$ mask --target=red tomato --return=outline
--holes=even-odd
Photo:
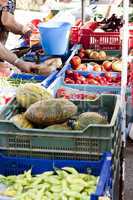
[[[65,81],[66,84],[74,84],[75,83],[74,80],[70,79],[71,78],[66,78]]]
[[[89,84],[99,85],[98,81],[97,81],[93,79],[89,79],[88,81],[88,85]]]
[[[94,75],[92,74],[88,74],[87,77],[89,79],[94,79]]]
[[[88,84],[88,81],[86,80],[81,83],[85,84]]]
[[[81,52],[80,51],[79,56],[82,60],[85,56],[85,53]]]
[[[83,81],[77,80],[76,79],[76,84],[81,84],[82,82]]]
[[[79,80],[83,82],[84,81],[87,79],[85,77],[81,75],[79,78]]]
[[[73,78],[76,80],[79,79],[80,75],[78,72],[74,72],[73,74]]]
[[[73,71],[71,70],[66,70],[66,74],[68,77],[72,77],[73,75]]]
[[[84,53],[85,53],[85,49],[83,48],[82,48],[78,51]]]
[[[96,81],[100,82],[101,80],[101,76],[96,76],[95,79]]]
[[[93,66],[93,70],[99,72],[103,71],[101,70],[101,66],[97,64]]]
[[[74,66],[79,66],[81,63],[81,58],[78,56],[74,56],[71,60],[71,64]]]
[[[112,74],[109,72],[105,72],[105,77],[108,78],[112,78]]]

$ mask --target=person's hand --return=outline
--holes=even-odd
[[[23,31],[22,29],[23,34],[25,34],[29,32],[31,32],[35,29],[37,28],[31,23],[29,23],[23,26]]]
[[[49,75],[56,70],[56,66],[54,65],[48,66],[38,65],[36,66],[38,73],[39,74],[47,76]]]
[[[19,68],[22,72],[29,73],[33,73],[38,70],[36,65],[34,63],[28,62],[23,62],[23,66],[22,64]]]
[[[29,73],[31,73],[37,70],[38,70],[38,69],[37,65],[31,62],[26,62],[19,59],[18,60],[15,64],[15,66],[19,68],[22,72]]]

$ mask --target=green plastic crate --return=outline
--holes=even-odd
[[[82,160],[97,159],[101,156],[103,152],[108,151],[112,151],[113,154],[117,145],[117,141],[120,136],[121,138],[120,121],[120,97],[116,95],[102,95],[94,101],[74,101],[74,103],[78,105],[78,112],[80,113],[86,111],[94,111],[101,112],[106,115],[110,123],[107,125],[90,125],[82,131],[62,131],[38,129],[24,129],[20,128],[13,123],[8,120],[11,116],[17,113],[20,108],[15,99],[3,110],[1,114],[0,127],[0,149],[12,154],[13,155],[22,155],[25,151],[25,156],[32,156],[48,158],[65,159],[73,159]]]

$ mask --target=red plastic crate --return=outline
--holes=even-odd
[[[99,50],[116,50],[121,48],[121,44],[120,33],[114,32],[105,32],[101,33],[97,32],[91,32],[93,33],[86,34],[82,34],[81,36],[81,40],[80,40],[82,45],[83,45],[84,48],[87,48]]]
[[[80,29],[82,25],[82,21],[80,20],[78,20],[78,25],[76,25],[71,28],[70,41],[70,42],[72,45],[77,44],[80,42],[80,32],[79,34],[80,30]]]
[[[81,28],[80,35],[80,43],[84,46],[82,47],[87,48],[99,50],[116,50],[121,48],[121,44],[120,33],[118,32],[94,32],[94,31],[99,25],[99,23],[95,22],[91,22],[91,30],[90,27],[90,22]]]
[[[129,32],[129,47],[130,49],[133,48],[133,27],[133,23],[129,23],[129,26],[132,27],[131,31],[130,29]]]

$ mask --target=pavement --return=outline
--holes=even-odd
[[[125,200],[133,200],[133,141],[132,141],[128,139],[126,150],[126,154],[125,158],[126,156],[125,172]]]

